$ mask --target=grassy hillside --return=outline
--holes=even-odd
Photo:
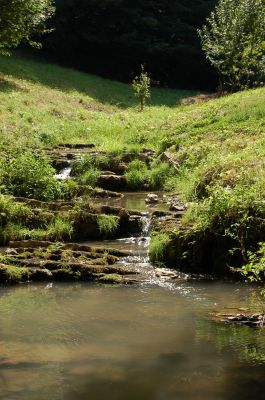
[[[93,142],[102,150],[119,151],[125,147],[133,149],[140,148],[146,141],[156,147],[156,139],[162,132],[168,132],[173,125],[170,121],[179,99],[191,94],[191,92],[187,91],[152,89],[152,105],[143,113],[138,112],[137,102],[130,86],[120,83],[107,80],[72,70],[28,60],[18,57],[0,57],[0,70],[1,74],[0,89],[1,124],[1,137],[0,146],[13,144],[20,146],[35,147],[53,145],[60,143]]]
[[[178,194],[189,206],[186,214],[179,226],[165,227],[162,238],[167,251],[162,250],[159,259],[184,268],[188,265],[198,269],[203,265],[214,265],[215,269],[248,263],[251,258],[249,251],[258,251],[259,243],[265,240],[265,88],[247,91],[202,103],[187,105],[177,104],[181,98],[191,96],[192,92],[161,89],[153,89],[151,102],[144,112],[140,112],[130,86],[51,65],[28,60],[17,56],[12,58],[0,57],[1,80],[0,89],[1,134],[0,139],[0,149],[16,154],[17,148],[28,150],[41,147],[50,147],[62,143],[74,143],[93,142],[98,149],[109,153],[136,152],[145,148],[155,149],[158,160],[164,153],[174,166],[167,172],[162,164],[154,164],[156,176],[162,175],[164,188]],[[46,161],[45,168],[47,175],[53,176]],[[3,175],[9,173],[2,164]],[[262,260],[263,252],[258,254],[258,260]],[[47,187],[47,182],[42,182],[42,187]],[[130,174],[135,177],[135,169]]]

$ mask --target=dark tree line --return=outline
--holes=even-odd
[[[201,49],[200,40],[196,30],[201,27],[216,4],[218,0],[55,0],[57,10],[55,16],[50,23],[55,30],[45,38],[43,50],[57,61],[76,68],[107,77],[127,81],[131,80],[139,71],[140,64],[144,64],[153,81],[158,81],[163,85],[187,88],[208,88],[216,86],[216,77]]]

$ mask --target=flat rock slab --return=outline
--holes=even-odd
[[[57,245],[35,241],[21,241],[24,243],[13,242],[13,247],[1,250],[5,260],[0,265],[0,283],[18,283],[26,281],[89,281],[105,283],[125,283],[138,273],[130,270],[118,263],[120,255],[124,256],[124,253],[115,250],[100,248],[94,248],[89,246],[74,244],[57,244]]]
[[[216,314],[212,317],[216,320],[223,323],[230,323],[228,324],[234,323],[251,327],[265,327],[265,315],[263,314],[245,314],[239,313],[241,314]]]

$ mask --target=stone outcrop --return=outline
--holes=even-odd
[[[55,280],[64,281],[96,281],[108,283],[118,283],[122,282],[126,276],[124,283],[130,283],[130,278],[134,283],[136,273],[116,263],[119,262],[118,251],[108,249],[99,249],[88,246],[84,246],[76,244],[67,244],[55,245],[47,242],[29,241],[22,241],[20,242],[13,242],[11,249],[2,250],[2,254],[4,261],[0,266],[0,283],[17,283],[25,281],[51,281]],[[121,251],[119,255],[124,255]]]

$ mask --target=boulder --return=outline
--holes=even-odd
[[[99,176],[97,181],[97,185],[106,190],[116,191],[119,190],[124,190],[126,187],[126,180],[125,176],[112,174],[113,175],[105,175],[103,174]]]

